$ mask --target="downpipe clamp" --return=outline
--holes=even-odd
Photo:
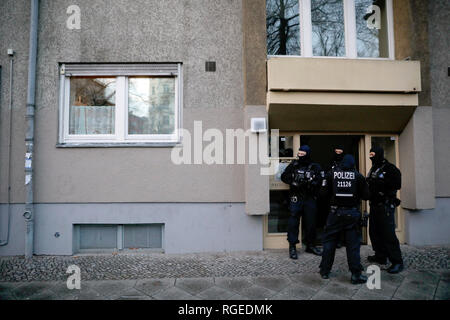
[[[25,211],[23,215],[23,216],[27,222],[32,221],[33,217],[33,215],[31,211]]]

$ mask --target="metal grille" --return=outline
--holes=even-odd
[[[124,225],[124,248],[162,248],[162,224],[153,224],[151,225]]]
[[[80,225],[80,249],[113,249],[117,248],[117,226],[113,225]]]

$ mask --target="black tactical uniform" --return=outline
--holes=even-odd
[[[306,152],[306,155],[292,162],[286,169],[281,176],[281,180],[285,183],[290,185],[290,202],[289,206],[290,216],[288,222],[288,235],[287,239],[290,245],[289,251],[291,259],[297,259],[297,255],[295,246],[299,241],[299,230],[300,216],[303,216],[303,222],[305,226],[305,232],[306,252],[320,255],[322,251],[315,247],[316,229],[317,197],[322,179],[323,173],[319,164],[312,163],[310,157],[311,149],[305,145],[298,150]]]
[[[331,162],[327,168],[325,172],[327,172],[327,173],[340,166],[341,161],[343,160],[344,154],[345,153],[337,154],[335,150],[338,149],[344,151],[344,147],[340,144],[336,144],[333,148],[333,157]],[[345,243],[345,232],[341,232],[338,238],[338,241],[336,246],[338,249],[342,247]],[[330,198],[325,198],[324,196],[324,201],[327,205],[326,210],[326,217],[330,211]]]
[[[360,260],[360,234],[358,229],[360,225],[361,215],[359,208],[361,199],[365,200],[369,200],[369,191],[364,176],[355,170],[355,161],[352,155],[345,155],[339,167],[335,168],[328,172],[322,186],[321,193],[328,194],[331,198],[331,208],[324,231],[323,240],[323,250],[322,260],[320,266],[320,272],[323,278],[328,278],[334,261],[336,246],[340,232],[345,232],[346,249],[349,268],[352,273],[351,280],[353,284],[366,282],[367,278],[360,273],[363,269]]]
[[[403,261],[398,239],[395,233],[395,208],[399,205],[399,201],[396,197],[396,193],[401,187],[401,173],[395,166],[384,159],[384,150],[380,147],[374,147],[369,152],[375,152],[375,156],[371,158],[373,165],[368,175],[367,180],[370,192],[370,201],[369,234],[375,255],[367,257],[370,262],[376,262],[382,264],[387,264],[387,257],[393,265],[387,271],[391,273],[397,273],[403,270]]]

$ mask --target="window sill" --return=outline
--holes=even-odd
[[[175,147],[182,146],[181,142],[152,142],[140,143],[136,142],[118,143],[86,143],[60,143],[56,144],[56,148],[171,148]]]

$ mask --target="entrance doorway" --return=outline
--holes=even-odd
[[[296,152],[301,144],[309,144],[312,150],[312,160],[319,163],[325,170],[329,165],[333,155],[333,146],[337,143],[344,145],[344,153],[352,154],[355,158],[356,166],[359,172],[366,176],[371,166],[368,156],[370,148],[375,144],[383,147],[385,151],[385,156],[387,160],[394,164],[401,170],[399,163],[399,156],[398,135],[394,134],[341,134],[343,133],[330,134],[290,132],[280,132],[279,143],[280,150],[278,155],[270,155],[271,159],[279,161],[279,169],[277,173],[270,177],[270,213],[264,219],[264,248],[271,249],[288,248],[288,243],[286,239],[287,229],[287,223],[289,216],[288,203],[289,205],[289,186],[283,183],[280,178],[281,174],[290,162],[295,158]],[[395,216],[396,226],[396,232],[400,242],[404,244],[404,219],[401,207],[397,207]],[[323,211],[318,216],[319,238],[320,242],[320,228],[325,223],[324,218],[328,214]],[[370,244],[370,240],[367,235],[367,230],[363,229],[362,238],[363,243]],[[363,200],[361,210],[368,210],[368,203]],[[400,191],[397,196],[401,198]]]
[[[331,168],[334,155],[334,150],[337,145],[342,147],[345,154],[350,154],[354,157],[357,171],[359,171],[360,163],[360,153],[359,155],[360,144],[364,136],[356,135],[300,135],[300,145],[308,145],[312,148],[311,157],[314,162],[318,163],[325,172],[329,171]],[[322,198],[317,203],[316,228],[316,244],[321,245],[324,226],[325,226],[329,211],[329,199]]]
[[[280,133],[279,142],[280,151],[278,155],[271,155],[272,159],[280,160],[279,172],[270,178],[270,214],[265,218],[265,226],[264,248],[284,248],[288,246],[286,238],[289,214],[289,186],[285,184],[281,181],[281,174],[289,164],[295,157],[298,149],[301,145],[308,144],[312,151],[311,155],[312,161],[320,164],[323,170],[330,170],[334,152],[334,146],[338,145],[342,145],[344,149],[344,153],[354,155],[356,167],[364,176],[366,167],[365,156],[365,135],[326,134],[290,133]],[[321,237],[323,228],[325,224],[329,208],[326,201],[318,201],[317,226],[317,244],[321,245]],[[367,242],[367,234],[364,230],[363,235],[363,242]],[[300,237],[304,233],[300,231]]]

